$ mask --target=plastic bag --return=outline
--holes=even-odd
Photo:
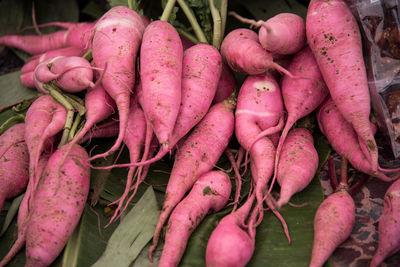
[[[372,107],[377,120],[378,126],[383,133],[389,137],[394,158],[400,159],[400,18],[399,14],[400,4],[397,0],[352,0],[349,4],[355,16],[358,20],[362,32],[365,51],[365,61],[368,73],[369,86],[371,95]]]

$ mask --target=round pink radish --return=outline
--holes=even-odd
[[[244,267],[250,260],[253,254],[255,246],[255,240],[252,239],[245,229],[243,225],[249,213],[254,201],[254,194],[245,203],[245,204],[236,211],[224,217],[219,223],[212,233],[208,241],[206,251],[206,267]]]
[[[285,55],[292,54],[297,52],[304,46],[306,39],[305,26],[305,22],[303,18],[295,14],[291,13],[281,13],[269,19],[264,23],[261,26],[258,33],[259,41],[263,48],[273,53],[281,54]]]

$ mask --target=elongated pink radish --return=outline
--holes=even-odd
[[[193,186],[188,195],[179,203],[171,214],[168,224],[168,230],[165,237],[165,241],[162,254],[158,266],[163,267],[178,266],[179,263],[184,253],[188,239],[192,233],[208,213],[213,213],[217,212],[224,207],[227,202],[231,192],[231,184],[228,175],[220,171],[211,171],[200,176]]]
[[[306,24],[307,40],[314,55],[326,84],[335,103],[345,119],[351,124],[356,132],[367,146],[371,159],[371,170],[376,173],[378,166],[378,150],[375,139],[370,127],[370,122],[369,118],[371,109],[370,96],[366,71],[362,49],[361,36],[357,22],[345,1],[341,0],[312,0],[309,5],[307,13]]]
[[[0,45],[18,48],[30,54],[39,54],[44,53],[50,50],[71,46],[78,46],[83,48],[87,45],[87,41],[89,37],[89,33],[93,25],[92,23],[79,23],[57,22],[45,24],[51,26],[59,26],[68,29],[54,32],[54,33],[39,35],[8,35],[0,37]]]
[[[14,125],[5,131],[0,137],[0,212],[5,200],[16,196],[24,191],[28,183],[29,173],[29,155],[27,146],[24,140],[25,123],[20,123]]]
[[[276,69],[279,71],[292,77],[291,73],[273,61],[272,53],[269,52],[264,49],[259,42],[257,34],[253,31],[248,29],[235,29],[228,34],[224,39],[221,45],[221,53],[224,60],[230,67],[233,70],[237,72],[252,75],[264,74],[271,69]]]
[[[306,116],[315,110],[324,100],[329,93],[329,92],[324,82],[318,66],[310,49],[307,45],[300,52],[295,55],[290,64],[288,69],[293,75],[298,76],[306,77],[311,79],[293,79],[285,75],[282,80],[281,85],[282,95],[286,111],[287,111],[287,118],[285,126],[280,137],[275,157],[274,176],[272,180],[271,189],[279,172],[278,167],[281,150],[289,131],[296,122],[298,120]]]
[[[236,104],[229,99],[212,106],[206,115],[186,139],[182,146],[177,151],[174,163],[166,190],[165,198],[162,211],[159,218],[153,237],[153,243],[149,250],[149,258],[152,259],[152,253],[157,246],[160,234],[163,226],[171,212],[178,203],[195,182],[199,176],[206,172],[211,170],[218,160],[226,148],[233,133],[234,127],[234,119],[233,110]],[[220,123],[222,121],[225,123]]]
[[[363,153],[359,141],[357,134],[351,124],[345,120],[345,119],[332,99],[329,96],[317,110],[317,119],[319,127],[328,140],[333,149],[341,156],[347,158],[352,166],[356,169],[362,172],[387,182],[393,181],[393,178],[386,176],[383,172],[379,171],[375,172],[372,170],[372,166]]]
[[[28,225],[26,233],[26,266],[48,266],[53,262],[63,249],[74,229],[78,223],[86,203],[89,190],[90,169],[88,165],[88,155],[86,151],[78,145],[74,145],[74,148],[70,152],[68,157],[63,166],[59,176],[58,171],[63,155],[67,150],[67,146],[62,146],[51,155],[43,172],[41,181],[34,195],[32,203],[32,210],[28,221]]]
[[[296,128],[290,132],[282,147],[281,157],[278,164],[278,171],[277,180],[280,186],[280,191],[279,200],[275,203],[278,209],[289,202],[290,198],[296,193],[302,191],[312,180],[317,170],[319,161],[318,154],[314,146],[314,141],[312,135],[308,130],[301,128]]]
[[[252,175],[255,182],[255,191],[258,207],[262,209],[264,187],[266,186],[273,173],[273,169],[275,156],[275,148],[269,137],[257,138],[263,130],[268,131],[272,134],[281,130],[283,123],[277,124],[283,115],[283,104],[279,86],[273,78],[269,75],[259,75],[257,76],[248,76],[242,86],[239,92],[235,114],[235,133],[239,143],[244,149],[250,153],[250,158],[254,163],[257,174]]]
[[[245,267],[250,260],[254,252],[255,246],[255,240],[249,235],[244,226],[244,224],[254,201],[254,195],[250,195],[252,196],[236,211],[224,217],[218,224],[212,233],[208,241],[206,251],[206,267]]]
[[[157,154],[152,158],[142,162],[130,164],[120,164],[115,166],[122,167],[146,165],[158,161],[168,153],[177,143],[184,136],[205,116],[209,109],[217,89],[218,80],[220,79],[221,67],[221,57],[217,49],[212,46],[205,44],[199,44],[191,47],[185,51],[183,57],[182,84],[181,93],[182,97],[178,115],[176,121],[172,134],[168,142],[161,147]],[[139,84],[137,90],[140,90],[139,102],[144,107],[146,100],[143,86]]]
[[[173,130],[178,114],[181,101],[182,64],[183,56],[183,50],[181,41],[179,35],[173,26],[167,22],[163,21],[154,21],[147,26],[143,36],[140,53],[140,74],[144,100],[142,106],[144,112],[147,120],[152,124],[154,132],[158,139],[161,145],[169,147]]]
[[[59,56],[83,56],[85,52],[86,51],[82,48],[77,46],[68,46],[70,47],[61,48],[48,51],[44,53],[33,56],[25,63],[21,69],[21,72],[24,73],[33,72],[39,63],[53,58]]]
[[[25,131],[24,138],[28,147],[29,155],[29,174],[31,182],[33,183],[32,191],[34,193],[40,178],[36,174],[37,166],[41,154],[48,139],[54,136],[62,130],[65,124],[67,113],[66,109],[49,95],[44,95],[35,100],[28,109],[25,120]]]
[[[379,219],[378,229],[379,237],[378,246],[374,256],[373,257],[370,264],[370,267],[376,267],[380,265],[386,258],[397,253],[400,249],[400,234],[398,224],[400,220],[400,181],[397,180],[388,188],[385,194],[384,199],[384,204],[382,214]]]
[[[348,238],[355,223],[355,206],[354,201],[346,190],[339,190],[331,195],[321,203],[314,217],[314,237],[312,253],[310,264],[309,267],[318,267],[323,266],[324,262],[327,260],[336,248],[338,246]]]
[[[123,6],[118,6],[111,9],[98,20],[93,29],[92,47],[93,63],[99,68],[104,69],[107,63],[108,70],[104,74],[101,82],[104,88],[107,92],[115,101],[119,113],[120,129],[119,134],[115,143],[108,151],[91,157],[90,160],[102,157],[106,157],[118,149],[123,140],[128,119],[130,102],[130,95],[135,83],[135,64],[144,29],[143,23],[140,17],[135,11]]]
[[[9,251],[0,262],[0,267],[7,265],[10,260],[22,249],[25,244],[26,238],[26,232],[27,224],[29,216],[29,210],[28,201],[33,184],[28,182],[28,186],[24,196],[19,207],[18,213],[17,224],[18,233],[17,234],[17,239]],[[41,155],[38,165],[37,173],[40,178],[50,155],[51,154],[46,152]]]
[[[80,139],[84,137],[89,130],[96,124],[103,121],[112,115],[116,110],[116,106],[114,101],[104,89],[101,85],[97,86],[98,87],[88,89],[85,98],[85,106],[86,110],[85,117],[86,120],[84,126],[71,142],[76,144]]]
[[[236,80],[232,71],[226,63],[222,63],[222,68],[220,77],[215,95],[212,104],[214,104],[222,101],[228,98],[233,92],[233,91],[237,89],[237,84]]]

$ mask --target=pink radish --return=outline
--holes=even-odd
[[[215,213],[224,207],[227,202],[231,192],[231,184],[228,175],[220,171],[211,171],[200,176],[193,186],[188,195],[179,203],[171,214],[168,224],[168,230],[165,237],[165,241],[162,254],[159,263],[158,267],[167,266],[178,266],[185,250],[186,245],[189,238],[192,233],[208,213]]]
[[[317,170],[319,161],[317,152],[314,146],[313,138],[311,134],[307,129],[297,128],[290,132],[282,147],[282,151],[278,166],[278,171],[277,180],[280,186],[280,194],[279,199],[276,203],[277,209],[289,202],[290,198],[296,193],[302,191],[312,180]]]
[[[53,262],[63,249],[74,229],[78,223],[86,203],[89,190],[90,169],[88,165],[88,155],[86,151],[78,145],[74,145],[61,169],[60,176],[58,173],[59,166],[62,162],[62,159],[69,147],[63,146],[56,151],[51,155],[43,172],[41,181],[33,196],[31,213],[27,223],[26,238],[26,266],[48,266]]]
[[[47,93],[42,84],[49,83],[54,80],[56,85],[65,92],[74,93],[81,91],[90,87],[94,87],[93,78],[93,71],[89,62],[85,59],[81,57],[70,56],[70,57],[59,56],[40,63],[36,68],[34,72],[34,78],[35,86],[41,93]]]
[[[224,217],[219,223],[212,233],[208,241],[206,251],[206,267],[244,267],[250,260],[253,254],[255,247],[255,242],[245,229],[244,224],[254,201],[254,194],[245,203],[245,204],[236,211]]]
[[[348,6],[344,0],[312,0],[309,5],[307,13],[306,24],[307,40],[314,55],[326,84],[335,103],[345,119],[351,124],[356,132],[366,145],[370,154],[371,170],[376,173],[378,167],[378,151],[373,132],[371,131],[369,118],[371,107],[367,76],[363,57],[361,37],[358,25]]]
[[[328,140],[333,149],[341,156],[347,158],[354,168],[362,172],[380,179],[387,182],[393,181],[393,179],[385,175],[386,170],[378,167],[378,172],[373,171],[370,163],[362,152],[357,134],[356,133],[351,124],[346,121],[334,102],[329,96],[317,110],[317,119],[319,127]]]
[[[39,54],[44,53],[50,50],[71,46],[76,46],[85,48],[89,37],[89,33],[93,25],[92,23],[80,23],[58,22],[51,23],[40,25],[43,26],[59,26],[68,30],[61,30],[53,33],[36,36],[37,35],[8,35],[0,37],[0,45],[18,48],[30,54]]]
[[[234,12],[229,13],[241,21],[257,27],[260,27],[258,35],[259,41],[263,48],[273,53],[285,55],[297,53],[304,45],[306,40],[305,25],[304,19],[298,15],[291,13],[280,13],[271,18],[266,21],[256,21],[243,18]]]
[[[49,142],[49,139],[61,131],[65,125],[67,112],[65,108],[48,95],[44,95],[35,100],[29,108],[26,114],[25,123],[25,131],[24,138],[28,148],[29,154],[29,174],[31,182],[33,183],[32,192],[35,192],[40,177],[36,176],[37,167],[40,156],[44,149],[46,142]]]
[[[119,113],[120,129],[119,134],[115,143],[107,152],[90,157],[90,161],[101,157],[106,157],[119,148],[123,140],[128,119],[130,102],[130,95],[135,83],[135,64],[137,55],[144,30],[144,26],[141,18],[136,12],[124,6],[118,6],[111,9],[100,18],[96,23],[93,29],[92,48],[93,62],[96,67],[104,69],[108,65],[101,82],[107,93],[114,99]]]
[[[154,132],[162,146],[169,147],[173,130],[178,114],[181,101],[182,63],[183,55],[183,50],[181,41],[177,32],[173,26],[167,22],[163,21],[154,21],[147,26],[143,36],[140,53],[140,74],[144,100],[142,106],[146,118],[152,125]]]
[[[279,65],[273,61],[272,53],[265,50],[259,43],[257,35],[254,31],[246,29],[235,29],[228,34],[224,39],[221,45],[221,53],[224,60],[229,66],[232,69],[237,72],[252,75],[264,74],[271,69],[276,69],[279,71],[292,77],[291,73],[290,73]]]
[[[354,201],[348,192],[349,188],[347,176],[347,159],[342,157],[341,169],[340,185],[337,190],[321,203],[317,210],[314,219],[314,236],[312,253],[309,267],[322,267],[325,262],[330,256],[336,248],[348,238],[355,224],[355,205]]]
[[[20,123],[14,125],[5,131],[0,137],[0,212],[5,200],[16,196],[24,191],[28,183],[29,173],[29,158],[28,149],[24,139],[25,123]]]
[[[252,172],[252,178],[255,184],[254,190],[257,202],[257,208],[260,212],[260,217],[263,213],[263,206],[264,191],[270,178],[272,177],[275,157],[275,148],[271,140],[267,137],[258,138],[263,131],[268,131],[268,135],[279,132],[283,126],[283,104],[279,86],[271,75],[259,75],[257,76],[248,76],[241,88],[239,92],[235,114],[235,133],[238,141],[243,148],[250,153],[251,161],[253,165]],[[250,221],[254,223],[254,218]]]

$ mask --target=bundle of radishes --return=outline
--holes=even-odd
[[[27,266],[48,266],[61,251],[79,220],[88,195],[91,160],[110,156],[125,144],[129,150],[130,163],[112,165],[101,168],[129,167],[125,190],[118,201],[111,223],[122,214],[146,177],[149,165],[161,159],[169,153],[174,155],[174,162],[165,194],[165,199],[149,252],[150,261],[158,244],[164,225],[169,222],[159,266],[178,266],[189,236],[208,213],[218,211],[230,203],[234,207],[231,213],[221,220],[209,239],[206,254],[206,266],[245,266],[251,258],[255,247],[256,229],[263,219],[266,205],[281,221],[290,243],[290,232],[279,210],[293,195],[307,187],[317,171],[318,157],[310,130],[293,127],[298,120],[316,111],[319,127],[337,153],[350,162],[355,169],[388,182],[394,181],[386,173],[399,171],[380,168],[378,164],[378,150],[374,137],[375,127],[370,120],[370,100],[358,26],[347,5],[341,0],[311,0],[306,20],[294,14],[282,13],[264,22],[256,22],[233,15],[260,28],[258,32],[242,28],[231,31],[222,41],[220,51],[218,39],[213,41],[214,46],[205,43],[189,44],[168,21],[168,13],[149,23],[130,8],[119,6],[112,8],[96,22],[83,24],[53,23],[69,30],[41,36],[5,36],[0,38],[0,44],[16,47],[34,55],[22,69],[21,82],[28,87],[34,87],[43,94],[29,108],[24,123],[12,127],[0,137],[2,171],[14,160],[16,174],[4,173],[1,178],[0,207],[5,198],[12,198],[28,187],[18,214],[18,239],[0,266],[4,266],[26,242]],[[354,210],[350,195],[342,187],[321,205],[315,218],[315,242],[310,266],[321,266],[339,244],[348,237],[354,222]],[[117,136],[115,143],[104,153],[90,156],[79,144],[91,138]],[[231,202],[231,183],[228,174],[213,169],[225,151],[235,170],[236,191]],[[249,168],[252,178],[250,192],[241,192],[240,172]],[[394,213],[396,192],[394,187],[388,194],[384,214]],[[397,239],[388,253],[384,253],[381,244],[378,253],[381,258],[394,253],[400,248],[398,235],[389,235],[388,239]],[[229,152],[232,136],[240,143],[236,161]],[[247,76],[238,89],[233,71]],[[285,57],[291,57],[287,69],[276,62]],[[274,198],[275,181],[279,183],[279,198]],[[249,196],[238,209],[240,194]],[[327,219],[333,208],[338,220]],[[381,223],[379,232],[391,232]],[[86,97],[84,101],[78,97],[78,91]],[[393,224],[385,223],[387,228],[396,228]],[[329,236],[337,237],[337,241],[328,240]],[[374,260],[375,265],[381,260],[376,256]]]

